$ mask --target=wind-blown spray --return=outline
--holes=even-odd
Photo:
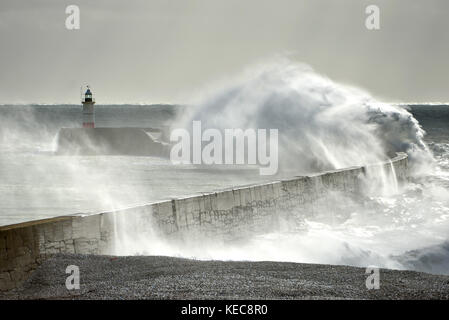
[[[320,171],[378,162],[400,151],[407,152],[411,155],[420,154],[428,155],[427,148],[422,140],[424,133],[417,122],[408,111],[403,108],[378,102],[366,92],[356,88],[336,83],[314,71],[306,65],[293,63],[287,60],[280,60],[249,69],[241,76],[197,99],[173,127],[191,127],[192,121],[200,120],[204,128],[215,128],[223,130],[227,128],[258,129],[274,128],[279,130],[279,160],[283,169],[303,172]]]
[[[400,107],[379,102],[362,90],[336,83],[314,72],[310,67],[282,60],[252,68],[244,74],[198,98],[173,126],[188,129],[193,121],[199,120],[205,128],[215,128],[223,130],[227,128],[277,128],[279,132],[279,158],[283,171],[301,173],[375,163],[384,161],[396,152],[407,152],[412,163],[419,164],[433,163],[433,158],[423,140],[424,131],[408,111]],[[130,245],[122,254],[142,253],[146,254],[191,257],[200,259],[239,260],[265,260],[341,264],[361,266],[374,265],[391,268],[413,268],[421,262],[406,253],[414,249],[437,246],[435,250],[429,249],[425,252],[441,252],[439,244],[447,239],[449,204],[449,190],[436,187],[436,191],[420,184],[411,184],[399,190],[393,165],[384,172],[367,171],[366,187],[359,199],[349,198],[342,194],[334,195],[331,205],[313,209],[318,213],[312,218],[304,219],[304,228],[295,232],[286,232],[279,230],[252,238],[245,242],[228,244],[212,241],[199,243],[192,239],[185,239],[183,244],[171,244],[154,238],[147,242],[137,241],[130,234]],[[447,273],[447,257],[439,267],[438,272]],[[371,176],[378,176],[381,183],[370,181]],[[433,270],[427,266],[420,270]],[[414,256],[421,256],[419,251]]]

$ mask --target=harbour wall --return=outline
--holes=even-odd
[[[132,236],[143,238],[156,235],[171,241],[182,241],[187,238],[203,238],[219,241],[227,241],[284,227],[296,227],[305,217],[332,209],[336,199],[343,199],[360,196],[364,188],[375,180],[388,178],[401,183],[408,178],[408,163],[406,154],[400,153],[394,158],[386,162],[360,167],[354,167],[303,176],[261,184],[237,187],[216,192],[169,200],[112,212],[65,216],[0,227],[0,290],[7,290],[15,287],[28,278],[30,274],[43,260],[56,253],[102,254],[115,254],[118,246],[123,245],[124,239]]]

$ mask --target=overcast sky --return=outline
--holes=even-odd
[[[443,0],[337,0],[270,0],[127,0],[0,0],[0,103],[79,103],[79,88],[81,84],[91,83],[99,103],[184,103],[192,92],[223,78],[237,73],[247,66],[278,54],[288,53],[292,59],[309,64],[318,72],[335,80],[364,88],[380,99],[388,101],[449,101],[449,0]],[[380,7],[380,31],[370,31],[365,28],[365,7],[373,3]],[[66,6],[77,4],[81,12],[81,29],[68,31],[65,27]]]

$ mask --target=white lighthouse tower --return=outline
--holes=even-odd
[[[82,98],[83,110],[83,128],[94,128],[95,126],[95,112],[94,108],[95,100],[92,95],[92,93],[89,86],[87,86],[87,90]]]

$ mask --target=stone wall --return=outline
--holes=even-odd
[[[116,247],[120,245],[124,233],[142,236],[155,233],[168,238],[183,239],[184,235],[231,240],[247,235],[266,232],[282,224],[294,227],[302,218],[322,211],[323,206],[330,209],[333,205],[332,195],[336,193],[345,197],[357,196],[363,188],[369,171],[380,170],[390,176],[393,168],[399,183],[408,177],[407,157],[404,153],[399,155],[390,161],[365,167],[355,167],[304,176],[262,184],[234,188],[217,192],[160,202],[113,212],[107,212],[98,214],[66,216],[8,226],[0,227],[0,290],[12,289],[26,279],[42,260],[55,253],[114,254]],[[368,179],[376,179],[372,175]]]
[[[103,215],[84,216],[80,216],[53,218],[10,226],[0,227],[0,290],[13,288],[27,277],[31,271],[35,269],[40,262],[51,254],[63,252],[68,253],[99,253],[108,251],[107,247],[108,241],[103,241],[105,238],[106,230],[102,230],[101,225]]]

